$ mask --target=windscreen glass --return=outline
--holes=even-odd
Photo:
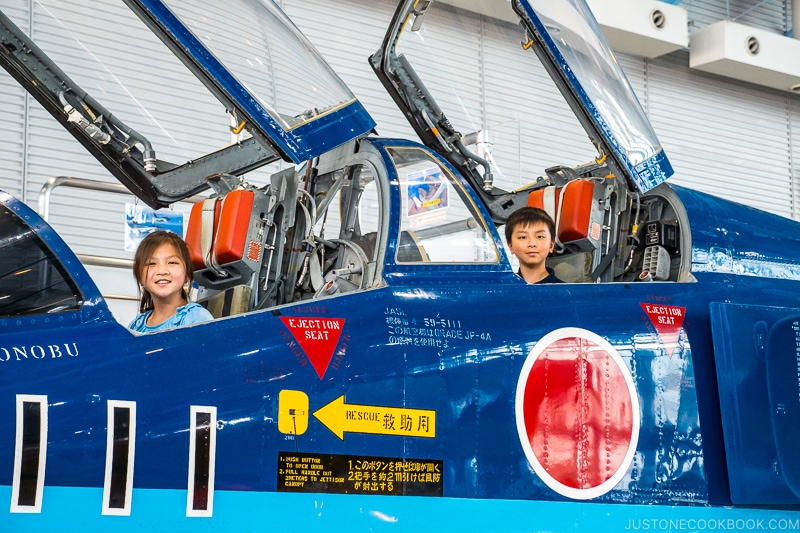
[[[425,150],[417,148],[387,148],[398,174],[401,197],[401,224],[395,259],[399,263],[497,263],[499,259],[498,251],[474,204],[461,183],[442,165]]]
[[[82,295],[59,261],[34,231],[4,205],[0,205],[0,317],[41,314],[75,310],[79,309],[83,301]]]
[[[568,0],[557,2],[546,0],[526,0],[538,16],[533,19],[534,26],[541,34],[551,53],[596,126],[623,161],[627,163],[644,191],[670,176],[671,166],[665,176],[649,176],[650,172],[660,170],[647,167],[662,164],[658,160],[661,146],[626,77],[604,37],[598,24],[584,0]]]
[[[284,130],[289,130],[355,100],[349,90],[333,72],[305,37],[273,2],[258,0],[227,0],[223,2],[209,2],[201,0],[166,0],[165,4],[202,43],[255,98],[258,102]]]

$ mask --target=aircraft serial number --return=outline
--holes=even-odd
[[[455,328],[461,328],[460,320],[455,320],[436,318],[423,318],[425,327]]]

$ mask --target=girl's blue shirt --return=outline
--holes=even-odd
[[[187,325],[210,321],[213,317],[210,312],[197,303],[191,302],[178,308],[172,317],[157,325],[153,326],[147,326],[147,320],[152,311],[147,311],[138,315],[130,324],[128,328],[134,331],[145,333],[150,333],[174,328]]]

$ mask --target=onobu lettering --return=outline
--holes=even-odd
[[[21,361],[32,359],[36,360],[47,359],[58,359],[64,357],[76,357],[80,354],[76,343],[65,343],[61,345],[38,345],[24,346],[0,347],[0,362]]]

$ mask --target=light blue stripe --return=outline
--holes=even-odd
[[[696,507],[679,507],[586,503],[381,496],[268,493],[233,491],[216,491],[213,518],[185,518],[186,492],[177,490],[134,489],[131,517],[104,516],[100,515],[102,488],[45,487],[42,514],[9,514],[11,488],[3,485],[0,489],[0,502],[6,502],[0,518],[0,532],[113,532],[117,533],[150,531],[279,532],[392,532],[437,533],[455,531],[460,533],[479,532],[604,532],[648,531],[655,532],[726,531],[800,531],[800,512]]]

